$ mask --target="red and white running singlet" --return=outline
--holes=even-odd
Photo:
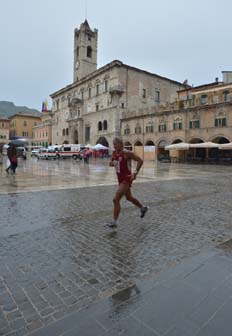
[[[132,175],[131,168],[131,160],[126,158],[126,157],[125,153],[128,151],[124,150],[120,152],[114,151],[112,155],[112,159],[117,175],[119,183],[119,184],[125,182],[131,182],[130,180]]]

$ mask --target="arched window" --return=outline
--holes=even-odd
[[[127,140],[124,144],[124,147],[128,150],[132,151],[132,144],[128,141]]]
[[[107,74],[104,78],[104,92],[108,92],[109,88],[109,77]]]
[[[108,92],[108,80],[107,78],[104,82],[104,92]]]
[[[200,120],[198,119],[195,120],[193,119],[189,121],[189,128],[191,129],[195,128],[193,129],[197,128],[200,128]]]
[[[145,144],[145,146],[155,146],[154,142],[152,140],[148,140]]]
[[[96,84],[96,96],[100,95],[99,94],[99,88],[100,86],[98,81]]]
[[[68,136],[69,135],[69,131],[67,127],[66,129],[66,135]]]
[[[136,124],[135,130],[135,134],[141,134],[142,132],[140,124]]]
[[[151,122],[150,120],[146,126],[146,133],[153,133],[154,129],[152,120]]]
[[[93,47],[89,46],[87,48],[87,56],[88,58],[92,58],[92,48]]]
[[[135,146],[143,146],[142,142],[138,140],[137,140],[134,145]]]
[[[100,120],[98,123],[98,131],[101,131],[102,129],[102,122]]]
[[[126,135],[130,134],[130,128],[129,124],[127,124],[124,130],[124,135]]]
[[[63,129],[62,134],[63,132],[63,136],[65,136],[65,129]]]
[[[173,125],[173,129],[175,130],[182,129],[182,118],[178,117],[177,116],[174,120]]]
[[[229,102],[230,100],[230,92],[229,91],[225,91],[223,92],[224,100],[225,102]]]
[[[208,100],[208,96],[205,94],[201,96],[201,104],[203,105],[207,104]]]
[[[227,125],[226,114],[223,112],[219,112],[215,117],[215,125],[213,126],[218,127],[225,126]]]
[[[107,130],[107,121],[105,119],[103,122],[103,129],[106,130]]]

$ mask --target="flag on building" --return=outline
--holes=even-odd
[[[42,112],[46,112],[48,108],[48,103],[46,99],[42,102]]]

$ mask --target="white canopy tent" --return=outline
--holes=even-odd
[[[189,144],[189,148],[220,148],[220,144],[215,143],[211,142],[202,142],[204,143],[199,143]]]
[[[100,144],[96,144],[95,146],[92,146],[92,149],[95,150],[109,150],[109,148],[105,146]]]
[[[232,150],[232,143],[227,143],[223,144],[220,144],[219,149],[226,150]]]
[[[165,146],[165,150],[188,150],[189,148],[189,144],[187,143],[182,142],[178,143]]]

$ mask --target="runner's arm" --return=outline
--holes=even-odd
[[[143,161],[139,156],[132,152],[129,152],[126,154],[128,158],[137,162],[136,168],[132,175],[132,180],[136,179],[137,175],[143,164]]]
[[[110,161],[109,164],[110,167],[114,167],[114,161],[112,156]]]

